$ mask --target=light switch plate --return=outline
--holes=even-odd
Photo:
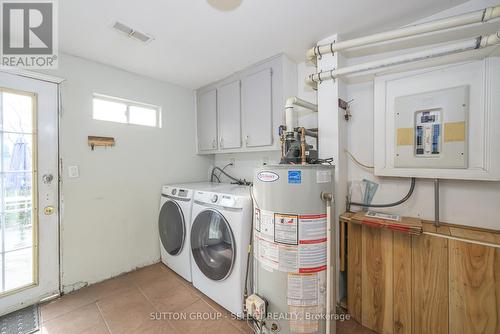
[[[68,174],[69,178],[78,178],[79,176],[79,171],[78,166],[68,166]]]

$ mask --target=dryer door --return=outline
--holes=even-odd
[[[183,213],[179,205],[175,202],[171,200],[167,200],[162,206],[159,217],[159,223],[158,223],[160,239],[165,250],[172,256],[178,255],[182,251],[186,234],[186,227]]]
[[[236,255],[235,250],[236,248],[233,234],[229,224],[223,216],[218,211],[207,209],[200,212],[193,221],[191,231],[191,248],[193,256],[198,267],[204,275],[210,279],[217,281],[223,280],[229,276],[233,267]]]

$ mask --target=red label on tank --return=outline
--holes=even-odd
[[[319,272],[323,271],[327,269],[327,266],[325,265],[323,266],[322,266],[314,268],[301,268],[299,269],[299,273],[312,273]]]

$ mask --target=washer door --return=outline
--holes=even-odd
[[[236,252],[236,248],[232,231],[226,219],[218,212],[213,210],[208,209],[199,213],[192,224],[191,233],[191,248],[193,256],[198,267],[204,274],[207,278],[217,281],[227,278],[230,274],[235,260]]]
[[[160,211],[158,227],[159,227],[159,231],[160,239],[164,248],[170,255],[175,256],[179,254],[182,250],[186,236],[186,229],[184,217],[182,210],[176,202],[168,200],[163,205]]]

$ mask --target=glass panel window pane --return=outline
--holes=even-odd
[[[5,251],[10,251],[24,248],[31,247],[33,243],[33,232],[31,220],[31,211],[23,211],[20,210],[16,212],[9,212],[5,213],[5,226],[4,230],[5,238]],[[26,203],[18,203],[22,206],[31,206],[31,203],[24,202]]]
[[[28,133],[32,133],[33,129],[33,120],[32,116],[33,108],[33,100],[32,96],[12,93],[8,92],[2,92],[2,101],[3,99],[2,108],[3,111],[2,116],[2,130],[5,131]]]
[[[127,123],[127,114],[126,116],[127,109],[127,105],[124,103],[112,101],[104,100],[105,99],[93,98],[93,118],[97,120],[112,121],[112,122]]]
[[[21,172],[31,171],[32,167],[32,147],[33,135],[26,135],[15,133],[3,133],[3,172],[16,172],[23,171]]]
[[[5,280],[4,291],[6,291],[18,288],[29,285],[33,283],[33,252],[32,248],[23,249],[11,252],[5,253]]]
[[[34,283],[33,233],[34,229],[33,212],[33,167],[33,148],[34,95],[25,95],[1,91],[0,122],[0,207],[0,266],[1,270],[0,281],[0,293],[23,287]]]
[[[3,212],[18,212],[20,207],[24,208],[24,206],[26,201],[31,201],[32,195],[32,176],[31,172],[5,172],[4,175],[3,188],[4,186],[4,205]]]
[[[155,109],[143,107],[134,106],[130,106],[129,111],[129,122],[132,124],[150,126],[156,126],[157,120],[157,110]]]

